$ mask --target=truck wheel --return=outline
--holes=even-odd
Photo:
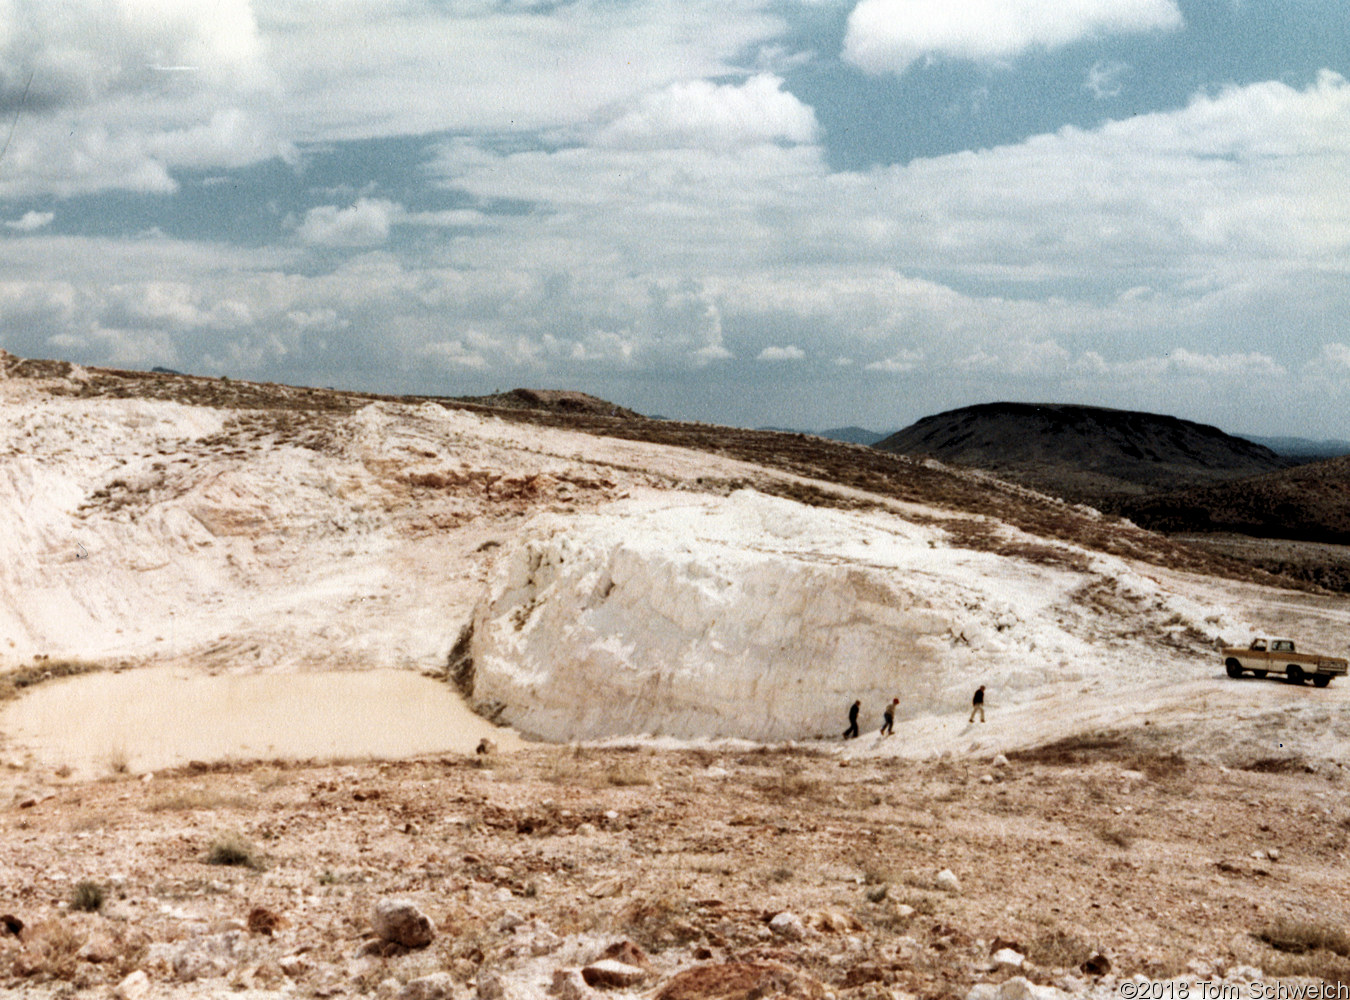
[[[1305,679],[1305,674],[1300,666],[1296,664],[1288,664],[1286,674],[1289,682],[1296,684],[1303,684]]]
[[[1254,676],[1259,679],[1267,676],[1268,671],[1264,670],[1254,670],[1253,673]]]
[[[1332,678],[1330,675],[1320,675],[1314,675],[1313,680],[1314,685],[1319,688],[1327,688],[1331,682]]]
[[[1229,659],[1226,663],[1226,671],[1229,678],[1238,678],[1242,676],[1243,671],[1239,662],[1235,659]]]

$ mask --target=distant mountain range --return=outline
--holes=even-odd
[[[1350,441],[1335,439],[1316,440],[1290,436],[1270,437],[1261,437],[1246,435],[1246,439],[1269,448],[1278,454],[1302,461],[1316,461],[1350,454]]]

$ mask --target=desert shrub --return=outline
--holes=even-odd
[[[263,866],[261,855],[253,844],[239,833],[229,832],[217,837],[209,847],[206,857],[206,863],[216,865],[245,867],[259,871]]]
[[[1088,942],[1074,934],[1058,928],[1050,928],[1039,934],[1027,943],[1024,954],[1028,960],[1039,966],[1059,968],[1077,968],[1093,956],[1097,951]]]
[[[82,880],[75,887],[69,901],[70,909],[82,912],[97,912],[101,910],[106,899],[106,892],[103,886],[93,880]]]
[[[7,672],[0,676],[0,701],[10,700],[18,696],[23,690],[49,680],[104,670],[103,665],[79,660],[42,660],[34,664]]]
[[[1303,954],[1319,951],[1328,951],[1343,957],[1350,957],[1350,937],[1342,926],[1323,921],[1305,921],[1286,918],[1281,918],[1256,931],[1256,937],[1278,951],[1294,954]]]

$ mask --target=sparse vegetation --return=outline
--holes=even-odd
[[[231,831],[219,835],[209,846],[205,860],[208,864],[217,865],[243,867],[260,871],[263,867],[263,860],[255,845],[241,834]]]
[[[1350,937],[1343,926],[1323,921],[1315,921],[1287,918],[1282,918],[1267,925],[1256,932],[1256,937],[1278,951],[1294,954],[1303,954],[1320,951],[1328,951],[1342,957],[1350,957]]]
[[[104,664],[72,659],[49,659],[43,658],[30,665],[10,670],[0,675],[0,701],[11,700],[30,687],[52,680],[105,670]]]
[[[69,900],[70,909],[82,912],[97,912],[101,910],[106,900],[106,889],[97,882],[88,879],[79,881],[75,887]]]
[[[1078,935],[1060,928],[1052,928],[1039,933],[1027,942],[1024,953],[1027,959],[1039,966],[1055,968],[1077,969],[1096,953],[1097,949]]]

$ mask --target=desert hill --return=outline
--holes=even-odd
[[[875,444],[878,449],[899,454],[930,455],[948,463],[982,468],[1071,501],[1110,506],[1117,497],[1153,493],[1280,470],[1293,464],[1267,448],[1227,434],[1216,428],[1169,416],[1089,406],[1000,402],[967,407],[929,416]]]

